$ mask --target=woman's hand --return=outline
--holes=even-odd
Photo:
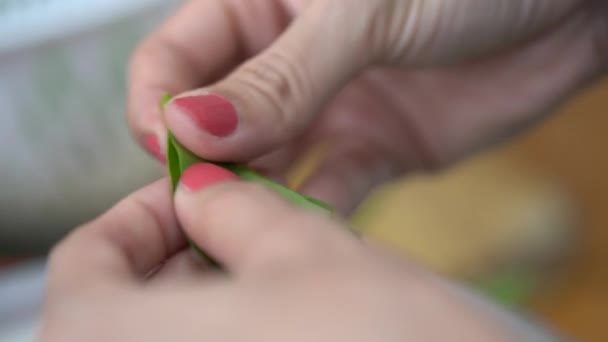
[[[211,164],[197,164],[186,171],[176,195],[174,212],[168,181],[163,180],[130,196],[98,219],[78,229],[54,250],[49,264],[49,288],[43,314],[41,341],[252,341],[319,341],[460,341],[541,341],[532,329],[460,288],[426,272],[411,262],[403,262],[382,252],[355,238],[344,225],[321,214],[297,209],[260,186],[234,181],[235,176]],[[178,225],[178,221],[191,239],[222,264],[226,273],[211,268],[192,254]]]
[[[303,186],[302,191],[336,205],[343,213],[352,210],[375,185],[412,170],[434,168],[451,162],[512,134],[540,117],[605,70],[608,12],[605,0],[355,0],[191,0],[142,44],[133,58],[131,66],[129,120],[137,138],[162,160],[167,125],[184,145],[204,158],[222,161],[246,161],[272,175],[283,176],[287,168],[313,146],[324,143],[326,152],[319,168]],[[170,103],[163,118],[157,103],[164,93],[179,94],[180,100]]]

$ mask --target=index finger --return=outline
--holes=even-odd
[[[177,94],[213,81],[237,62],[241,48],[232,8],[227,1],[205,0],[195,0],[188,2],[182,7],[154,33],[141,43],[132,57],[129,70],[128,111],[127,116],[130,126],[139,142],[158,157],[164,151],[166,135],[159,104],[161,97],[165,94]]]
[[[128,281],[141,279],[165,260],[186,246],[186,241],[180,229],[173,209],[170,185],[168,180],[164,179],[146,187],[129,196],[97,219],[77,229],[56,247],[51,254],[49,265],[51,291],[55,289],[68,290],[84,281],[102,284],[111,278]]]

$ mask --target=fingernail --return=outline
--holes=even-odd
[[[148,151],[157,159],[162,163],[164,164],[166,163],[166,159],[165,155],[161,152],[161,149],[158,137],[154,134],[151,133],[144,136],[144,143]]]
[[[237,175],[219,166],[209,163],[199,163],[193,165],[184,171],[180,180],[181,184],[187,189],[191,191],[198,191],[211,185],[225,181],[240,179]]]
[[[229,101],[222,97],[215,95],[204,95],[180,97],[173,100],[173,104],[194,121],[198,127],[217,137],[225,137],[231,134],[236,130],[238,123],[238,117],[235,107]]]

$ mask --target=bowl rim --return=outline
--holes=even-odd
[[[0,55],[62,39],[81,33],[94,30],[129,16],[164,5],[175,3],[176,0],[78,0],[42,0],[30,2],[25,6],[16,5],[12,10],[0,12]]]

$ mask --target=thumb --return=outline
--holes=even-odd
[[[364,46],[363,29],[358,29],[358,21],[353,21],[347,10],[350,6],[341,6],[339,1],[314,1],[305,9],[285,32],[265,51],[241,66],[225,79],[211,87],[191,91],[178,96],[166,106],[165,115],[167,124],[179,141],[196,154],[212,160],[246,161],[277,147],[302,133],[327,101],[344,84],[370,63],[371,55]]]
[[[336,251],[342,251],[356,241],[351,235],[324,216],[298,209],[258,183],[237,182],[237,176],[222,168],[210,163],[198,163],[185,170],[175,196],[175,212],[187,236],[198,246],[216,260],[229,272],[239,275],[252,273],[287,262],[294,263],[316,261],[323,258],[326,263],[330,255],[336,256]]]

